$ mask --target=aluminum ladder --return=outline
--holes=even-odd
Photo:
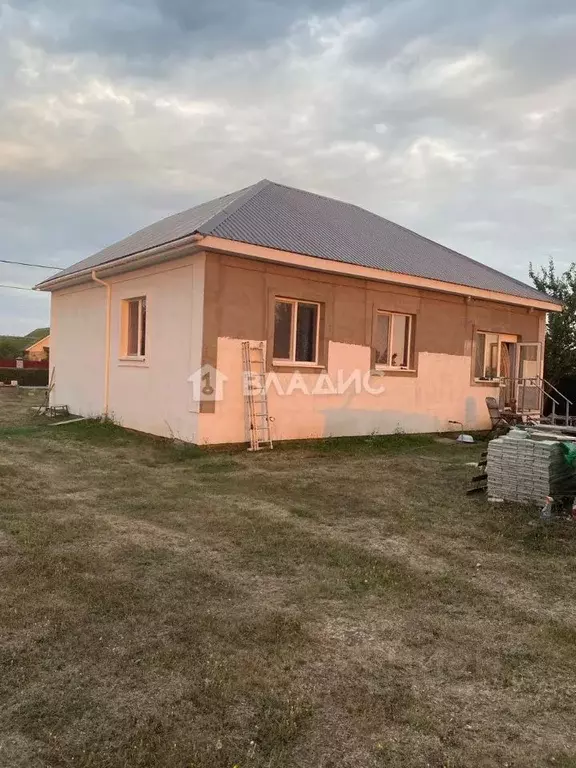
[[[272,419],[269,415],[266,385],[266,370],[264,348],[264,342],[256,343],[244,340],[242,347],[244,378],[244,392],[246,407],[247,424],[250,437],[250,451],[256,451],[264,447],[273,448],[273,444],[270,426]]]

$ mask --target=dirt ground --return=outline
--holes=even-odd
[[[295,768],[576,766],[576,573],[574,566],[575,524],[540,524],[537,510],[470,499],[464,492],[481,448],[440,443],[429,437],[375,437],[277,448],[252,455],[245,451],[209,452],[133,434],[111,425],[88,423],[49,427],[29,415],[38,394],[0,390],[0,766],[8,768],[78,767],[85,768]]]

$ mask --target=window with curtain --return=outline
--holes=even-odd
[[[129,357],[144,357],[146,354],[146,300],[145,296],[136,298],[124,300],[124,309],[123,313],[124,319],[124,341],[122,355]]]
[[[375,336],[373,344],[375,352],[375,363],[377,367],[386,367],[404,369],[412,369],[412,345],[413,319],[411,315],[379,311],[376,319]]]

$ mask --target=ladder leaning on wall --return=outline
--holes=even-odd
[[[266,385],[266,372],[264,348],[264,343],[244,341],[242,347],[244,378],[244,392],[247,424],[250,437],[250,451],[256,451],[264,447],[273,448],[273,444],[270,426],[272,419],[269,415]]]

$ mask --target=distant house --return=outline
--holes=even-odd
[[[29,346],[24,349],[24,358],[31,361],[43,361],[49,359],[50,345],[50,333],[42,338],[35,341]]]
[[[242,341],[262,342],[269,385],[268,406],[276,439],[381,433],[442,431],[457,428],[452,422],[461,422],[469,429],[489,426],[485,397],[500,392],[513,403],[517,378],[541,375],[547,312],[559,310],[558,303],[519,281],[356,206],[265,180],[158,222],[41,283],[37,288],[52,292],[52,365],[55,369],[54,401],[84,415],[109,414],[127,427],[202,444],[240,442],[247,440]],[[202,372],[212,370],[218,374],[218,397]],[[360,390],[342,384],[361,379]]]
[[[6,361],[15,360],[16,358],[27,357],[26,350],[35,346],[38,342],[42,341],[49,347],[49,340],[50,328],[37,328],[29,333],[25,336],[14,336],[0,335],[0,358]],[[47,359],[45,356],[39,359]],[[46,338],[49,338],[46,344]]]

